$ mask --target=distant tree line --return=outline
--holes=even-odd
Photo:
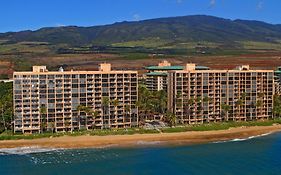
[[[1,115],[0,122],[0,131],[3,132],[4,130],[8,130],[12,129],[13,113],[13,101],[12,88],[13,84],[10,82],[8,83],[0,82],[0,117]]]

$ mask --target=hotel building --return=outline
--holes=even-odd
[[[275,94],[280,95],[281,95],[281,67],[280,66],[278,67],[277,68],[274,73],[275,75]]]
[[[196,70],[195,64],[187,64],[183,70],[179,70],[169,71],[167,80],[168,86],[168,110],[176,114],[179,123],[188,124],[200,124],[205,122],[234,121],[246,121],[263,119],[267,119],[272,116],[274,87],[274,70],[250,70],[248,66],[241,66],[234,70]]]
[[[146,80],[145,82],[148,89],[148,90],[155,91],[163,90],[167,91],[167,79],[168,71],[177,70],[183,70],[184,68],[184,66],[172,66],[171,63],[165,60],[161,62],[156,66],[150,66],[146,67],[147,73],[145,74]],[[207,70],[210,68],[203,66],[196,66],[195,69],[198,70]]]
[[[14,126],[15,132],[30,133],[36,133],[41,132],[45,127],[45,130],[64,131],[71,131],[80,129],[101,128],[121,128],[134,127],[138,126],[138,113],[136,105],[138,90],[138,73],[135,71],[117,71],[111,70],[111,64],[100,64],[98,71],[64,71],[61,67],[59,71],[48,71],[45,66],[33,66],[33,72],[14,72],[13,78],[14,78],[13,90],[14,94],[14,113],[15,119]],[[89,110],[79,110],[78,106],[86,108]]]

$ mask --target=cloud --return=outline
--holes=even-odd
[[[64,24],[58,23],[54,25],[57,27],[65,27],[67,25]]]
[[[257,4],[256,8],[258,11],[263,9],[263,1],[259,1]]]
[[[176,0],[177,5],[178,4],[180,4],[184,1],[182,0]]]
[[[210,0],[209,6],[212,7],[214,7],[216,4],[216,0]]]
[[[134,14],[133,17],[134,21],[139,21],[141,17],[139,14]]]

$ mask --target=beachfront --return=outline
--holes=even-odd
[[[23,139],[19,140],[6,140],[0,141],[0,148],[32,147],[59,148],[83,148],[102,147],[106,147],[110,146],[115,147],[129,147],[153,145],[155,144],[158,145],[164,144],[165,145],[196,144],[212,142],[225,141],[236,139],[246,139],[250,137],[255,137],[267,134],[281,131],[281,124],[277,124],[272,126],[256,126],[232,128],[226,130],[210,131],[193,131],[185,132],[169,133],[147,134],[120,135],[94,136],[87,135],[81,136],[68,136],[45,138],[27,140]]]

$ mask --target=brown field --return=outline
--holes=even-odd
[[[13,72],[13,64],[11,62],[7,61],[0,61],[0,74],[12,74]]]
[[[249,64],[252,68],[257,69],[276,69],[277,66],[281,65],[281,52],[258,52],[254,54],[231,55],[223,56],[209,56],[205,55],[191,56],[183,56],[169,57],[165,56],[165,58],[153,57],[147,55],[147,58],[137,59],[130,59],[124,58],[118,55],[110,54],[63,54],[57,55],[35,56],[28,56],[25,60],[31,65],[46,65],[51,69],[56,69],[60,65],[66,65],[66,70],[74,69],[75,70],[96,70],[99,63],[105,62],[112,63],[113,69],[128,69],[139,70],[142,74],[144,71],[144,66],[155,65],[161,60],[166,59],[170,61],[174,65],[183,65],[186,63],[196,63],[197,65],[201,65],[208,66],[213,69],[232,69],[238,65],[245,64]],[[14,69],[14,63],[5,60],[9,60],[10,59],[1,59],[5,61],[1,61],[0,62],[0,74],[7,74],[11,75]]]

